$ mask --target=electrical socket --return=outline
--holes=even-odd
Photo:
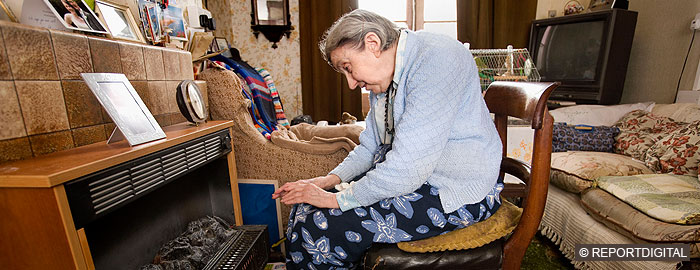
[[[691,27],[690,25],[691,30],[699,30],[700,28],[700,13],[697,13],[694,20],[691,21]]]

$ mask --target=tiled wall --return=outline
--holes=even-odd
[[[166,126],[186,121],[179,111],[175,98],[176,85],[183,79],[193,80],[191,57],[190,52],[112,40],[96,37],[32,27],[8,22],[0,22],[0,162],[27,158],[106,140],[115,126],[80,76],[84,72],[124,73],[160,125]],[[206,102],[206,85],[200,84],[204,97]]]

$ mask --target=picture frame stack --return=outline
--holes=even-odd
[[[113,39],[177,48],[187,50],[189,41],[188,24],[185,18],[184,7],[179,6],[175,0],[130,0],[126,2],[122,0],[24,0],[21,16],[15,16],[5,0],[0,0],[0,6],[3,10],[0,20],[7,20],[24,24],[59,30],[82,32],[89,34],[103,36]]]

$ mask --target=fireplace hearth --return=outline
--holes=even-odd
[[[10,202],[0,207],[0,214],[10,222],[0,223],[0,262],[4,269],[137,269],[157,264],[163,269],[235,269],[263,269],[269,249],[266,229],[242,226],[242,220],[235,163],[230,134],[232,121],[210,121],[197,126],[182,124],[165,127],[166,139],[131,147],[124,141],[112,144],[98,143],[66,150],[35,158],[2,164],[0,168],[0,201]],[[193,232],[194,238],[177,238],[184,232]],[[165,247],[160,255],[154,260],[155,255]],[[179,259],[174,255],[186,255]],[[203,228],[196,232],[195,227]]]
[[[235,232],[226,221],[217,217],[206,217],[189,223],[186,230],[179,236],[175,239],[167,243],[159,250],[154,259],[152,264],[146,265],[140,268],[142,270],[186,270],[203,269],[206,264],[217,252],[224,242],[228,240]]]

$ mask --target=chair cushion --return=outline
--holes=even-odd
[[[474,249],[466,250],[451,250],[439,252],[417,253],[411,253],[400,250],[395,244],[374,244],[366,253],[363,260],[363,266],[359,269],[372,270],[384,270],[391,269],[414,270],[443,270],[466,269],[500,269],[502,262],[503,239],[499,239],[486,245]]]
[[[432,252],[448,250],[459,250],[470,249],[482,246],[493,241],[504,237],[514,230],[519,221],[523,210],[501,197],[502,204],[493,216],[483,221],[464,228],[458,229],[451,232],[425,239],[398,243],[397,245],[401,250],[409,252]]]
[[[700,225],[682,225],[663,222],[649,216],[636,209],[607,192],[598,188],[592,188],[582,193],[580,201],[584,209],[590,216],[606,225],[608,227],[632,239],[640,239],[647,242],[659,242],[663,243],[692,242],[691,247],[691,257],[696,258],[700,257],[700,253],[697,246],[700,245]]]
[[[695,121],[678,129],[677,129],[655,143],[645,154],[645,162],[648,167],[660,173],[671,173],[681,175],[698,176],[698,165],[700,161],[700,153],[698,145],[700,145],[700,121]]]
[[[688,176],[669,174],[649,174],[645,175],[601,177],[595,181],[595,185],[650,216],[659,220],[670,223],[685,224],[700,224],[700,185],[696,176]]]
[[[571,151],[567,152],[562,152],[552,153],[551,160],[551,169],[550,182],[558,187],[563,189],[569,192],[578,193],[591,187],[592,181],[601,176],[620,175],[620,176],[642,174],[651,174],[655,172],[647,168],[643,162],[634,159],[630,157],[618,154],[600,152]]]

